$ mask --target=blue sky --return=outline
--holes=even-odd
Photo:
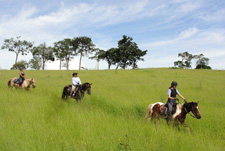
[[[178,60],[178,53],[187,51],[193,54],[198,54],[202,53],[210,59],[209,65],[214,69],[225,69],[225,0],[172,0],[168,1],[160,0],[125,0],[121,1],[117,0],[95,0],[91,1],[73,0],[48,0],[50,1],[40,0],[36,1],[30,0],[0,0],[0,46],[2,46],[4,39],[19,36],[23,37],[21,39],[32,41],[37,45],[44,42],[52,46],[54,42],[67,38],[71,38],[79,36],[87,36],[91,37],[96,46],[106,50],[112,47],[116,47],[119,40],[125,35],[132,37],[142,50],[148,50],[148,54],[145,57],[145,62],[138,62],[139,68],[166,67],[172,67],[174,61]],[[6,50],[0,50],[0,68],[5,69],[9,69],[15,61],[15,54]],[[83,66],[90,69],[96,69],[96,61],[90,60],[86,57],[82,62]],[[78,69],[78,56],[71,60],[70,69]],[[58,69],[58,62],[47,63],[47,69]],[[106,69],[108,64],[102,60],[100,63],[100,69]],[[28,60],[32,58],[31,54],[25,57],[20,55],[19,60]],[[194,68],[195,63],[193,60],[192,67]]]

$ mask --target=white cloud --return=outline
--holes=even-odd
[[[224,28],[215,29],[212,24],[209,24],[213,27],[204,27],[204,30],[200,28],[206,22],[210,23],[218,21],[224,21],[225,11],[224,9],[218,9],[215,13],[202,8],[212,7],[207,5],[207,2],[203,1],[197,1],[193,0],[189,1],[183,0],[174,0],[166,2],[158,1],[138,0],[140,1],[122,1],[118,3],[114,2],[107,4],[97,1],[89,3],[87,2],[69,4],[65,2],[59,2],[59,8],[55,9],[51,9],[46,14],[42,9],[32,5],[16,9],[20,11],[14,15],[0,15],[0,31],[1,35],[0,40],[0,45],[2,45],[4,39],[18,36],[22,36],[25,40],[34,41],[36,45],[45,42],[50,45],[59,40],[66,38],[70,38],[83,35],[87,33],[91,35],[92,39],[95,38],[97,47],[107,49],[113,46],[120,39],[114,39],[122,36],[123,34],[130,33],[133,38],[140,37],[139,41],[146,41],[154,38],[158,41],[139,44],[140,47],[150,50],[149,55],[155,50],[156,55],[158,53],[161,59],[156,59],[157,64],[165,65],[170,63],[171,58],[166,57],[168,49],[172,52],[171,57],[176,55],[177,51],[190,50],[194,53],[204,52],[204,54],[214,58],[224,55],[223,51],[225,38],[224,36],[225,32]],[[84,60],[86,66],[90,68],[95,68],[92,61]],[[49,69],[58,68],[57,62],[48,64]],[[8,51],[6,56],[10,56],[10,62],[14,63],[14,54],[9,52]],[[0,59],[0,65],[3,69],[6,64],[1,61],[5,59]],[[189,18],[198,19],[197,22],[190,22]],[[167,29],[171,35],[161,32],[167,32]],[[174,35],[180,30],[184,30],[178,34]],[[148,66],[148,61],[146,61],[144,65]],[[9,63],[6,68],[10,68]],[[106,29],[108,33],[104,33]],[[215,53],[211,53],[212,49]],[[26,60],[30,60],[29,56]],[[19,56],[19,59],[24,57]],[[204,22],[199,23],[200,20]],[[162,34],[158,36],[159,32]],[[159,37],[153,37],[156,35]]]
[[[217,22],[221,21],[225,22],[225,9],[219,9],[217,10],[216,10],[212,12],[208,13],[209,12],[200,15],[199,18],[204,20],[208,22]]]
[[[164,45],[173,44],[180,41],[185,39],[188,38],[189,38],[194,35],[198,32],[198,29],[194,27],[189,29],[188,29],[180,33],[180,35],[176,38],[169,40],[163,41],[159,41],[147,44],[144,44],[141,46],[146,47],[156,47]]]
[[[149,47],[150,51],[147,56],[149,56],[147,60],[154,60],[155,63],[161,66],[164,65],[168,64],[173,66],[173,62],[179,58],[175,57],[179,53],[182,52],[187,51],[195,55],[203,53],[206,57],[210,59],[210,65],[212,64],[213,69],[214,68],[221,69],[225,67],[225,29],[213,29],[205,31],[206,30],[198,30],[198,29],[194,27],[186,30],[182,32],[175,38],[171,40],[161,41],[150,43],[140,44],[143,48],[148,49]],[[153,54],[160,54],[159,56],[155,55]],[[170,54],[176,54],[176,55],[172,55]],[[153,59],[156,57],[158,59]],[[218,65],[218,61],[220,62]],[[150,56],[153,55],[153,57]]]

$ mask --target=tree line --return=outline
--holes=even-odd
[[[125,70],[128,66],[132,66],[132,69],[136,69],[138,67],[137,64],[138,61],[144,61],[143,56],[147,54],[147,50],[142,51],[138,46],[137,42],[133,42],[133,38],[123,35],[122,39],[118,41],[118,48],[111,48],[108,50],[104,50],[97,48],[90,37],[83,36],[81,37],[67,38],[54,43],[54,46],[48,46],[44,43],[34,47],[34,42],[30,42],[25,40],[21,40],[20,36],[15,38],[5,39],[3,44],[0,50],[7,49],[10,51],[15,53],[16,55],[15,63],[11,69],[17,69],[21,67],[26,69],[30,67],[32,69],[41,70],[39,69],[45,70],[45,65],[47,61],[52,61],[59,60],[60,63],[59,68],[60,69],[65,66],[68,71],[71,59],[75,56],[79,56],[79,71],[82,67],[81,66],[82,57],[87,56],[94,53],[94,56],[88,58],[92,59],[96,59],[98,63],[101,60],[105,60],[108,64],[108,69],[110,69],[111,65],[116,65],[116,70],[120,67]],[[28,53],[32,53],[33,57],[29,62],[23,61],[18,61],[18,57],[21,53],[21,55],[27,55]]]
[[[187,69],[191,68],[191,64],[193,59],[197,60],[196,61],[196,64],[195,69],[212,69],[210,68],[212,67],[208,66],[209,62],[209,58],[204,57],[204,55],[203,54],[197,55],[191,55],[193,54],[186,52],[182,52],[184,53],[180,53],[179,52],[178,57],[182,57],[180,58],[182,59],[174,62],[174,67],[177,68],[185,68]]]

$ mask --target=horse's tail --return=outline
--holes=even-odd
[[[150,118],[150,115],[152,111],[151,110],[152,104],[150,104],[147,109],[146,115],[145,118],[146,119]]]
[[[12,80],[11,78],[8,82],[8,87],[11,87],[11,80]]]
[[[68,86],[65,86],[62,93],[62,99],[64,100],[66,98]]]

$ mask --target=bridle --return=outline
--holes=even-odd
[[[194,118],[197,118],[197,116],[195,112],[194,111],[194,114],[193,111],[191,115],[190,112],[187,111],[186,107],[184,108],[187,113]],[[192,115],[193,113],[194,115]]]

